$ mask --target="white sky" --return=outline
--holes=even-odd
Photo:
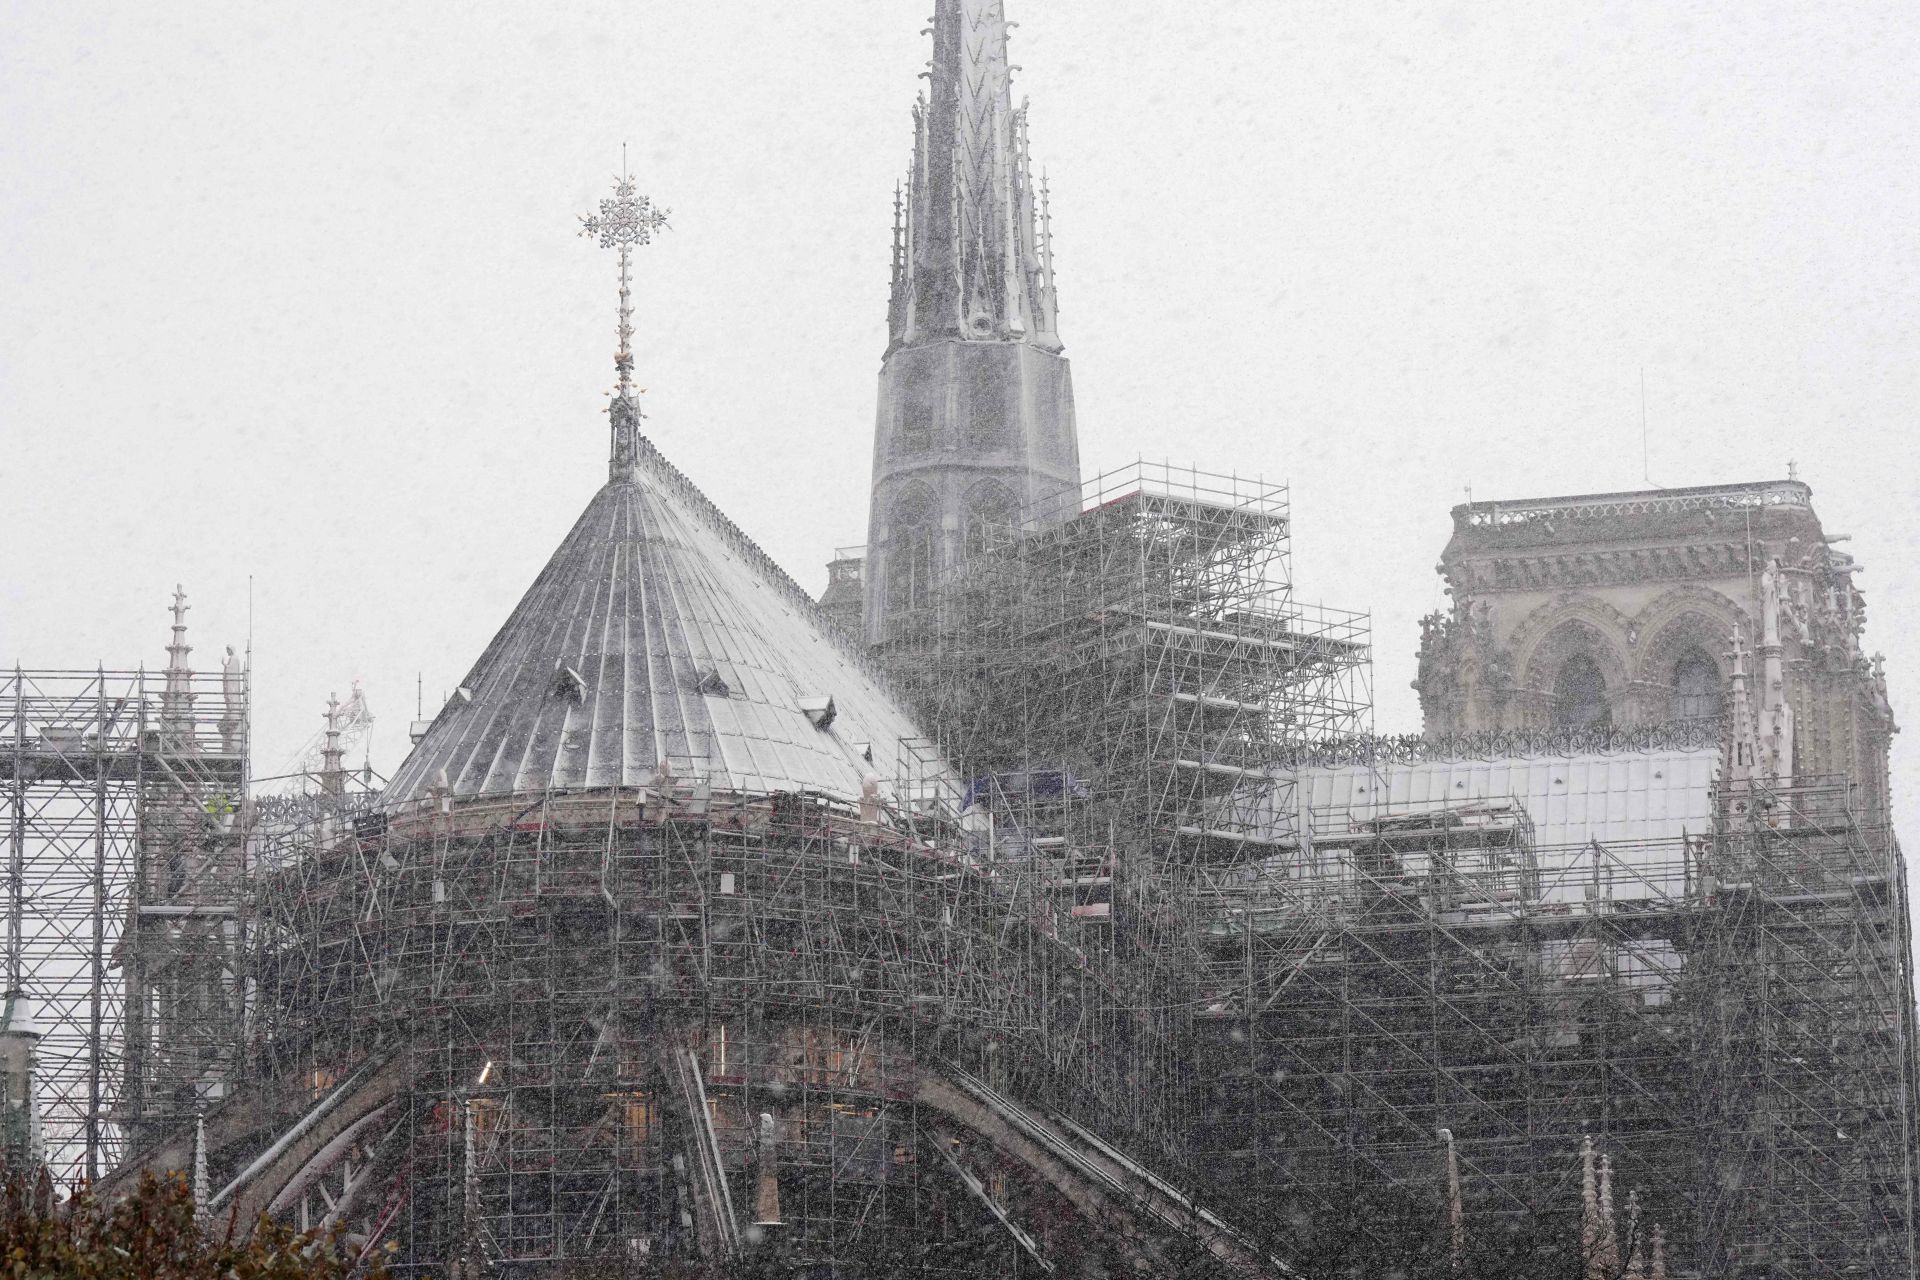
[[[639,363],[655,440],[782,563],[817,590],[832,546],[862,541],[894,181],[904,170],[930,0],[679,0],[533,5],[335,1],[322,5],[0,0],[0,658],[40,666],[161,664],[171,586],[186,583],[201,660],[246,637],[252,584],[258,762],[270,771],[316,729],[327,693],[362,677],[376,716],[375,767],[399,762],[421,672],[430,706],[462,676],[603,478],[614,299],[610,256],[574,236],[630,144],[643,189],[673,210],[675,230],[640,261]],[[1089,472],[1145,455],[1292,482],[1300,596],[1375,613],[1379,728],[1413,730],[1416,617],[1442,603],[1434,567],[1466,485],[1481,499],[1642,487],[1639,378],[1645,370],[1653,479],[1668,486],[1778,478],[1796,458],[1830,532],[1851,532],[1902,721],[1895,786],[1912,814],[1920,755],[1920,475],[1908,443],[1920,415],[1920,9],[1906,0],[1397,4],[1373,0],[1009,0],[1036,156],[1052,177],[1062,308]]]

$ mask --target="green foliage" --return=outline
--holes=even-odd
[[[244,1240],[232,1220],[210,1225],[198,1222],[186,1180],[177,1174],[161,1180],[148,1174],[131,1197],[105,1204],[85,1191],[60,1206],[49,1206],[46,1193],[18,1180],[8,1182],[0,1212],[0,1280],[350,1280],[383,1280],[387,1272],[378,1261],[359,1265],[342,1232],[300,1234],[265,1217]]]

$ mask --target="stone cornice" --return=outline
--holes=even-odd
[[[1461,532],[1540,527],[1561,522],[1605,520],[1662,515],[1751,511],[1786,506],[1811,510],[1811,488],[1800,481],[1789,480],[1729,485],[1626,492],[1463,504],[1452,509],[1456,528]]]
[[[1645,548],[1494,552],[1454,555],[1451,547],[1441,569],[1456,592],[1535,591],[1628,584],[1652,581],[1676,581],[1738,577],[1760,570],[1762,550],[1756,543],[1751,561],[1745,540],[1701,540],[1666,546]]]

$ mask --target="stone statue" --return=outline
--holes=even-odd
[[[244,660],[237,656],[233,646],[227,645],[222,663],[222,687],[224,707],[219,725],[224,753],[231,755],[240,754],[243,749],[242,734],[246,720],[246,668]]]

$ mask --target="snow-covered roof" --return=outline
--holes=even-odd
[[[755,794],[806,789],[855,800],[870,773],[887,782],[928,772],[913,744],[925,738],[865,656],[840,639],[806,594],[643,438],[634,461],[600,490],[395,777],[386,795],[400,803],[427,794],[442,778],[456,798],[647,785],[664,758],[675,778],[705,780],[715,791]]]

